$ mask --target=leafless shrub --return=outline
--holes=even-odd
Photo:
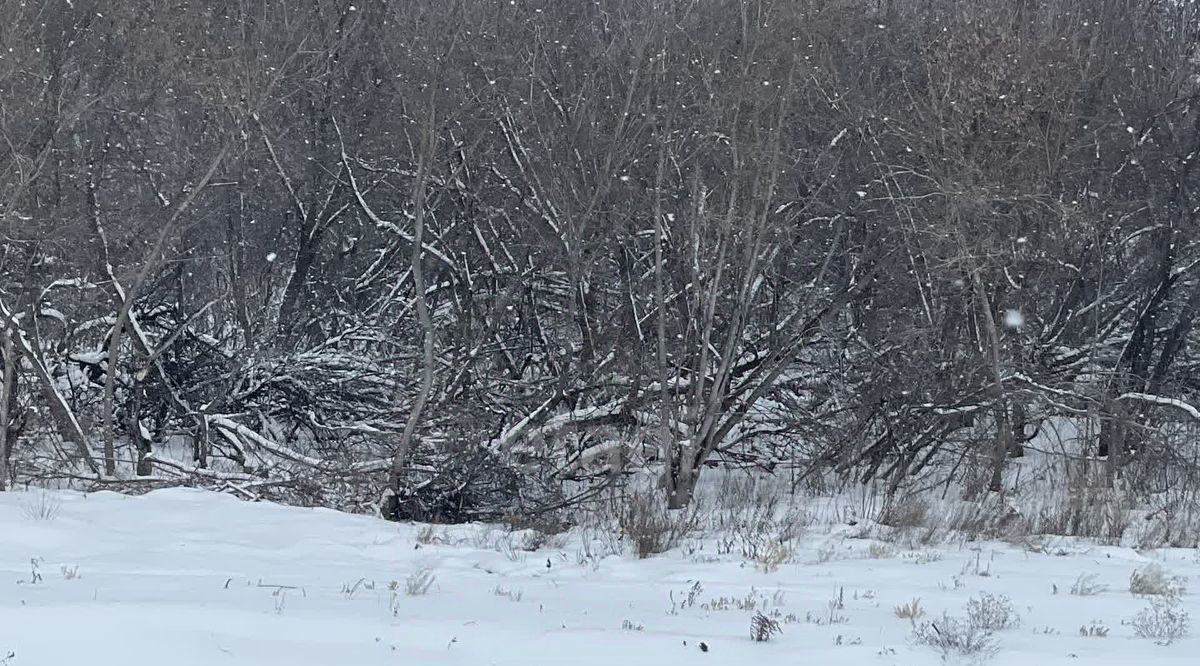
[[[1128,622],[1139,638],[1152,639],[1160,645],[1165,645],[1187,636],[1190,626],[1190,617],[1187,611],[1181,607],[1175,598],[1161,598],[1152,600],[1150,606],[1144,609]]]
[[[1200,546],[1200,502],[1197,498],[1196,482],[1190,478],[1177,487],[1173,486],[1167,493],[1153,496],[1150,502],[1150,510],[1138,539],[1140,548],[1147,549],[1163,547],[1194,548]]]
[[[535,529],[527,530],[521,537],[520,542],[520,548],[527,552],[535,552],[547,546],[551,541],[550,535]]]
[[[564,510],[539,512],[527,515],[515,513],[509,514],[504,517],[503,521],[512,531],[530,530],[547,536],[561,534],[567,531],[572,525],[572,518]]]
[[[525,562],[529,552],[519,546],[513,536],[514,535],[506,534],[494,541],[493,549],[502,554],[510,561],[515,562]]]
[[[916,598],[903,604],[898,605],[894,608],[894,612],[897,617],[903,619],[907,619],[914,622],[925,615],[925,611],[921,607],[921,603],[919,598]]]
[[[1104,487],[1097,481],[1092,481],[1090,476],[1072,476],[1065,493],[1059,501],[1041,508],[1025,531],[1033,533],[1083,537],[1107,544],[1118,544],[1130,526],[1134,504],[1132,497],[1127,493]]]
[[[944,614],[940,619],[933,621],[927,621],[914,626],[912,637],[915,643],[937,649],[946,657],[957,655],[985,658],[993,656],[1000,646],[991,631],[974,623],[969,619]]]
[[[978,597],[970,599],[967,604],[966,609],[968,618],[971,623],[989,631],[994,631],[1015,628],[1020,625],[1021,620],[1012,603],[1010,598],[1001,594],[982,593]]]
[[[750,633],[752,640],[756,642],[766,642],[782,632],[782,630],[778,621],[760,612],[756,612],[751,618]]]
[[[968,574],[983,577],[989,577],[992,575],[991,568],[992,559],[994,559],[994,552],[988,561],[982,560],[982,553],[977,551],[973,560],[964,561],[960,573],[964,576]]]
[[[694,501],[688,509],[669,510],[661,494],[646,489],[629,493],[618,507],[617,519],[621,531],[631,542],[639,558],[644,558],[667,551],[678,545],[698,527],[698,511]]]
[[[1070,594],[1076,596],[1092,596],[1107,591],[1108,586],[1097,582],[1098,575],[1094,573],[1085,573],[1080,574],[1070,588]]]
[[[422,596],[427,594],[437,579],[432,568],[422,566],[405,578],[405,593],[409,596]]]
[[[793,548],[789,543],[772,541],[769,546],[758,553],[758,557],[755,562],[756,568],[766,573],[770,573],[775,571],[782,565],[790,561],[793,556]]]
[[[1173,575],[1157,563],[1150,563],[1144,567],[1131,573],[1129,589],[1132,594],[1142,596],[1152,596],[1177,597],[1182,596],[1186,591],[1187,581],[1185,577]]]
[[[903,553],[900,557],[902,560],[911,562],[915,564],[927,564],[942,561],[945,557],[940,551],[932,550],[922,550]]]
[[[341,589],[342,596],[348,600],[353,600],[360,590],[375,590],[375,582],[361,578],[352,583],[344,583]]]
[[[822,614],[817,614],[810,612],[806,614],[806,621],[809,623],[824,626],[848,623],[850,619],[840,612],[845,609],[844,596],[844,588],[839,588],[838,593],[826,603],[826,612]]]
[[[496,596],[504,597],[513,602],[520,602],[523,597],[523,592],[519,590],[510,590],[502,586],[497,585],[493,590],[493,594]]]
[[[62,502],[57,495],[43,489],[24,493],[20,504],[23,515],[29,520],[49,522],[57,518],[61,510]]]
[[[822,564],[837,559],[841,552],[841,550],[836,543],[826,543],[819,548],[816,554],[815,563]]]
[[[915,528],[927,525],[930,517],[930,509],[929,504],[926,500],[915,494],[907,494],[888,498],[880,512],[876,521],[883,525],[900,528]]]
[[[699,600],[699,596],[703,590],[703,586],[700,581],[694,581],[689,589],[681,593],[677,600],[674,589],[668,593],[671,603],[671,607],[668,613],[672,615],[678,615],[680,610],[693,607]]]
[[[431,524],[420,526],[415,537],[417,543],[421,545],[436,545],[445,544],[449,541],[445,530],[436,526]]]
[[[870,543],[867,554],[870,559],[888,559],[894,557],[897,553],[896,548],[888,544],[876,543]]]
[[[801,528],[811,519],[797,508],[784,506],[783,501],[787,496],[785,489],[747,477],[724,477],[715,494],[706,527],[718,535],[717,555],[735,554],[756,562],[768,561],[778,555],[780,544],[790,544],[797,536]]]

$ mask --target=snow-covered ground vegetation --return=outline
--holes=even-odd
[[[109,493],[53,492],[60,509],[46,520],[25,510],[41,493],[0,494],[0,645],[12,666],[196,664],[317,666],[330,663],[503,665],[708,663],[761,664],[829,663],[914,665],[943,663],[1044,664],[1192,663],[1195,647],[1188,621],[1200,608],[1186,581],[1200,576],[1200,561],[1192,549],[1143,550],[1050,536],[1020,544],[952,537],[926,544],[866,519],[846,521],[846,498],[779,506],[771,522],[747,498],[708,497],[713,503],[670,548],[641,559],[639,540],[619,534],[616,515],[599,512],[586,524],[560,534],[484,524],[449,526],[402,524],[327,510],[248,502],[205,490],[173,489],[132,497]]]

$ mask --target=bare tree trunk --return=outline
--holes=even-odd
[[[1105,404],[1099,415],[1099,443],[1097,454],[1105,458],[1105,482],[1108,487],[1113,487],[1118,476],[1121,464],[1121,459],[1126,447],[1126,408],[1120,400],[1110,399]],[[1118,395],[1120,391],[1115,391],[1113,395]]]
[[[668,501],[667,505],[669,509],[682,509],[687,507],[690,503],[694,494],[697,476],[697,471],[693,464],[694,456],[692,447],[684,446],[677,451],[678,458],[671,461],[675,466],[672,471],[671,484],[668,494]]]
[[[1024,455],[1024,444],[1029,440],[1030,436],[1025,433],[1027,422],[1027,413],[1025,401],[1015,396],[1010,400],[1011,404],[1012,438],[1011,447],[1008,453],[1009,457],[1020,457]]]
[[[661,138],[655,181],[654,208],[654,260],[655,272],[654,276],[655,304],[657,311],[657,345],[656,356],[659,387],[660,421],[658,433],[661,459],[663,464],[664,486],[667,491],[669,504],[674,504],[678,495],[678,461],[675,455],[675,443],[671,425],[672,409],[668,380],[666,328],[667,305],[664,286],[664,267],[663,245],[665,241],[662,199],[666,165],[665,142]]]
[[[109,343],[106,355],[106,370],[102,404],[102,411],[104,416],[103,435],[103,452],[104,472],[106,476],[114,476],[116,469],[116,461],[113,428],[113,416],[115,389],[115,378],[117,373],[116,362],[118,357],[121,338],[120,332],[126,315],[118,317],[117,326],[113,330],[109,338]],[[126,308],[123,303],[120,308],[120,312],[125,312]]]
[[[137,476],[150,476],[154,470],[150,458],[151,450],[151,442],[143,434],[143,429],[140,417],[142,401],[145,393],[145,387],[139,382],[133,389],[134,393],[130,406],[128,429],[136,457],[135,472]]]
[[[1012,431],[1004,388],[999,335],[996,321],[979,272],[975,271],[972,276],[974,288],[987,339],[989,368],[992,374],[992,392],[994,403],[995,433],[992,454],[991,476],[989,482],[989,491],[1000,492],[1003,486],[1003,471],[1011,447]]]
[[[434,364],[434,330],[426,296],[426,282],[423,267],[423,250],[426,210],[426,189],[429,171],[435,146],[434,108],[431,101],[428,118],[422,132],[417,172],[412,188],[413,214],[413,237],[410,264],[413,281],[417,320],[422,331],[422,369],[419,389],[405,425],[398,447],[394,455],[389,475],[389,486],[395,498],[400,491],[411,452],[414,435],[432,391]]]
[[[10,407],[12,395],[15,387],[16,363],[15,349],[7,327],[2,327],[0,331],[0,355],[2,355],[3,369],[0,381],[0,491],[6,490],[9,473],[10,448],[12,444],[9,440],[9,433],[11,416]]]

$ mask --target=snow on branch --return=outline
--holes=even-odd
[[[1182,411],[1188,414],[1193,419],[1200,420],[1200,409],[1188,403],[1181,400],[1150,394],[1131,392],[1118,396],[1117,400],[1137,400],[1154,404],[1171,407]]]
[[[278,457],[294,462],[317,468],[325,466],[325,461],[305,455],[268,439],[253,430],[223,415],[214,415],[209,417],[211,424],[252,442],[261,448]]]

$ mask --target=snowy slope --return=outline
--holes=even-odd
[[[0,659],[11,650],[10,666],[121,665],[371,665],[704,664],[883,664],[942,664],[940,652],[911,642],[911,623],[895,616],[894,607],[918,596],[931,617],[961,612],[968,599],[984,591],[1011,596],[1022,626],[996,633],[1001,647],[988,664],[1194,664],[1200,639],[1186,638],[1165,647],[1135,636],[1123,623],[1148,604],[1128,592],[1130,572],[1152,560],[1200,584],[1200,567],[1192,550],[1140,554],[1128,549],[1061,544],[1045,555],[1002,544],[963,544],[919,552],[896,550],[853,537],[855,530],[844,526],[809,532],[792,561],[769,573],[731,557],[714,557],[715,541],[698,540],[679,551],[642,561],[623,555],[590,560],[578,535],[529,554],[515,549],[493,530],[474,525],[440,532],[329,511],[242,502],[227,496],[192,490],[167,490],[140,497],[64,494],[52,520],[31,516],[42,500],[36,493],[0,493]],[[748,600],[755,606],[779,610],[783,633],[765,644],[750,641]],[[1087,571],[1111,589],[1093,596],[1070,595],[1071,583]],[[406,595],[406,579],[426,567],[437,577],[426,595]],[[1080,637],[1080,626],[1096,621],[1110,629],[1106,638]],[[1196,595],[1185,594],[1182,606],[1200,620]]]

